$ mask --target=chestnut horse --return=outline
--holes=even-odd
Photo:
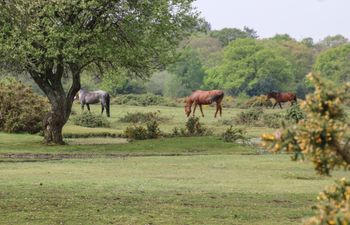
[[[297,103],[297,98],[295,93],[285,92],[278,92],[274,91],[269,93],[268,92],[267,97],[268,99],[272,98],[275,99],[276,103],[273,105],[273,109],[278,103],[280,107],[282,110],[281,102],[286,102],[290,101],[292,103],[290,104]]]
[[[194,90],[190,96],[186,98],[185,103],[186,103],[185,108],[185,112],[187,116],[187,118],[190,114],[192,105],[194,104],[193,115],[194,117],[197,105],[199,105],[200,110],[203,117],[204,117],[203,111],[202,109],[202,105],[209,105],[214,102],[216,102],[216,110],[214,118],[215,117],[216,118],[218,112],[220,112],[220,117],[222,114],[222,108],[221,103],[223,99],[224,95],[224,92],[220,90],[214,90],[208,91],[196,90],[195,92]]]

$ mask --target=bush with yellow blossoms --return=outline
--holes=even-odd
[[[308,219],[304,224],[307,225],[319,225],[323,224],[346,225],[350,224],[350,182],[343,178],[334,185],[327,187],[324,191],[319,194],[318,199],[319,203],[316,207],[317,211],[317,215]]]
[[[348,168],[350,163],[349,138],[346,140],[346,133],[347,129],[346,116],[343,106],[344,102],[349,95],[349,91],[350,85],[334,88],[331,84],[321,80],[319,76],[310,73],[307,77],[315,86],[315,92],[307,96],[305,101],[301,102],[301,107],[304,111],[306,115],[305,119],[301,120],[295,125],[278,131],[274,134],[266,134],[262,135],[265,147],[274,152],[286,151],[294,154],[293,159],[298,159],[298,156],[306,155],[314,164],[316,171],[320,174],[324,174],[329,175],[331,170],[337,167],[343,167]]]
[[[321,79],[319,75],[309,73],[307,77],[315,85],[315,91],[306,97],[306,100],[301,103],[301,107],[306,115],[305,119],[298,121],[298,123],[290,127],[285,127],[281,130],[276,131],[274,134],[266,134],[262,135],[263,142],[265,147],[274,152],[278,152],[285,151],[289,153],[293,153],[292,159],[296,160],[300,157],[306,157],[313,162],[315,169],[319,174],[330,175],[331,170],[338,168],[350,169],[350,149],[349,145],[350,139],[347,132],[348,126],[346,119],[346,115],[343,106],[349,95],[350,84],[346,84],[341,87],[335,87],[331,84]],[[306,222],[306,224],[350,224],[350,209],[349,205],[350,187],[350,183],[343,178],[337,186],[332,186],[321,193],[319,197],[318,214]]]

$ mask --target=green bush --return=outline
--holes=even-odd
[[[244,129],[238,128],[233,128],[233,126],[231,126],[223,133],[222,133],[221,137],[223,141],[228,142],[234,142],[239,141],[239,140],[243,142],[243,143],[247,141],[246,132]]]
[[[175,137],[176,136],[202,136],[211,135],[212,133],[212,131],[207,128],[202,124],[199,122],[199,118],[197,117],[189,117],[185,125],[186,126],[181,128],[175,127],[174,127],[172,131],[171,136]]]
[[[147,139],[148,135],[147,130],[144,126],[140,125],[133,124],[132,126],[129,126],[125,129],[124,134],[128,139],[137,140],[143,140]]]
[[[299,121],[305,118],[305,114],[300,108],[298,104],[293,104],[292,106],[287,109],[286,115],[286,119],[291,120],[297,123]]]
[[[129,126],[125,129],[124,134],[128,139],[134,140],[138,140],[153,139],[157,138],[161,136],[161,131],[160,131],[158,122],[155,120],[151,120],[153,121],[149,121],[146,125],[146,129],[144,126],[140,125],[132,124],[134,125]]]
[[[189,117],[189,118],[186,123],[187,132],[189,136],[202,136],[206,134],[207,128],[206,128],[199,122],[199,118],[197,117]]]
[[[257,107],[272,107],[272,103],[265,95],[261,95],[259,96],[255,96],[246,101],[245,104],[246,108]]]
[[[148,93],[149,94],[137,94],[119,95],[116,97],[112,99],[112,104],[126,105],[145,106],[153,105],[170,106],[176,106],[176,102],[170,99],[161,96]]]
[[[261,118],[263,114],[263,109],[261,108],[254,108],[247,110],[240,113],[234,118],[236,124],[248,125],[255,126],[261,126]]]
[[[268,114],[263,114],[262,117],[262,122],[264,126],[271,128],[279,128],[281,127],[283,122],[286,121],[285,116],[284,114],[278,113],[270,113]]]
[[[41,131],[43,127],[42,123],[45,116],[49,109],[49,105],[47,99],[38,95],[34,93],[30,87],[26,86],[20,82],[18,82],[13,79],[8,79],[8,80],[0,82],[0,130],[7,132],[20,132],[37,133]]]
[[[147,113],[141,112],[129,113],[129,112],[123,117],[118,120],[122,122],[133,123],[144,123],[152,120],[161,121],[166,121],[167,119],[168,118],[160,117],[160,113],[159,111],[157,112],[145,112]]]
[[[73,116],[72,122],[73,120],[73,124],[85,127],[93,127],[91,128],[98,127],[110,127],[110,123],[106,118],[101,115],[96,115],[92,113],[86,111],[81,114],[74,117]]]
[[[146,124],[148,137],[149,139],[153,139],[157,138],[161,136],[161,131],[160,131],[158,122],[156,120],[152,120],[150,121]]]

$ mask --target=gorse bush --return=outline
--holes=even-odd
[[[129,113],[129,112],[123,117],[119,119],[121,122],[134,123],[144,123],[152,120],[161,121],[165,121],[168,119],[160,116],[160,112],[158,111],[156,112],[145,112],[147,113],[141,112]]]
[[[34,93],[30,87],[26,86],[20,82],[10,79],[5,81],[0,82],[0,130],[7,132],[21,132],[36,133],[42,131],[43,125],[42,123],[45,116],[49,109],[49,105],[47,99],[38,95]]]
[[[246,132],[244,129],[238,128],[233,128],[233,126],[230,126],[223,134],[222,132],[221,138],[223,141],[228,142],[233,142],[242,141],[243,143],[247,141]]]
[[[298,122],[303,119],[305,118],[305,114],[300,108],[298,104],[293,104],[292,106],[287,109],[286,115],[286,119],[291,120],[297,123]]]
[[[110,127],[110,123],[106,118],[101,115],[96,115],[92,113],[86,111],[82,113],[74,117],[73,116],[72,122],[73,120],[73,124],[85,127],[93,127],[91,128],[98,127]]]
[[[137,94],[119,95],[113,98],[112,100],[112,104],[128,105],[143,106],[155,105],[170,106],[176,106],[176,102],[172,100],[164,97],[148,93],[149,94]]]
[[[265,112],[262,116],[262,122],[263,126],[265,126],[271,128],[279,128],[281,127],[283,123],[288,123],[290,122],[286,119],[284,114],[280,113],[269,113],[265,114]]]
[[[321,79],[319,75],[310,74],[306,77],[314,84],[315,88],[314,93],[308,95],[301,105],[306,115],[307,119],[298,121],[297,124],[290,127],[286,127],[282,130],[277,131],[273,134],[266,134],[262,135],[264,145],[270,150],[274,152],[278,152],[285,151],[294,154],[293,160],[297,159],[299,155],[307,155],[312,162],[317,173],[324,175],[330,175],[331,171],[338,168],[350,169],[350,151],[349,144],[350,142],[348,125],[346,122],[346,113],[343,106],[348,98],[349,100],[350,82],[343,86],[336,86]],[[308,225],[335,224],[350,224],[350,182],[343,178],[335,185],[320,193],[318,197],[318,204],[316,208],[316,215],[305,222]]]
[[[261,108],[253,108],[248,110],[240,112],[234,119],[236,124],[247,125],[257,126],[260,125],[260,120],[263,114],[263,109]]]
[[[207,129],[199,122],[199,118],[197,117],[189,117],[189,119],[187,121],[185,127],[186,125],[188,135],[193,136],[202,136],[206,133]]]
[[[171,134],[170,135],[174,137],[179,136],[189,137],[190,136],[201,136],[212,135],[212,130],[210,130],[201,123],[200,122],[198,117],[189,117],[185,125],[185,127],[177,128],[179,127],[174,127]]]
[[[149,121],[146,125],[146,129],[144,126],[140,125],[133,124],[133,125],[127,127],[124,132],[125,137],[132,140],[138,140],[153,139],[157,138],[161,136],[161,131],[160,131],[158,122],[155,120],[151,120],[153,121]]]
[[[253,107],[272,107],[272,103],[265,95],[261,95],[259,96],[255,96],[251,98],[245,102],[245,106],[248,108]]]
[[[331,224],[337,224],[341,225],[346,224],[346,225],[350,224],[350,218],[349,214],[350,204],[350,182],[344,178],[343,178],[334,185],[327,187],[324,191],[319,194],[318,198],[319,204],[316,208],[319,214],[309,219],[303,224],[308,225]]]

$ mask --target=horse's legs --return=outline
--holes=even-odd
[[[195,101],[193,112],[193,118],[195,116],[196,106],[197,108],[197,103]]]
[[[279,105],[282,110],[282,108],[281,103],[279,101]]]
[[[220,103],[219,105],[220,109],[219,107],[220,113],[220,117],[222,117],[222,105]]]
[[[90,113],[90,108],[89,104],[86,104],[88,110]]]
[[[218,103],[216,105],[216,111],[214,117],[215,119],[219,110],[219,106],[220,107]]]
[[[200,103],[199,105],[202,116],[203,118],[204,116],[202,108],[202,105]]]
[[[103,115],[104,109],[104,105],[105,104],[101,103],[102,108],[101,115]]]
[[[84,105],[86,104],[82,103],[81,106],[82,112],[84,109]]]
[[[277,104],[277,102],[273,105],[273,110]]]

